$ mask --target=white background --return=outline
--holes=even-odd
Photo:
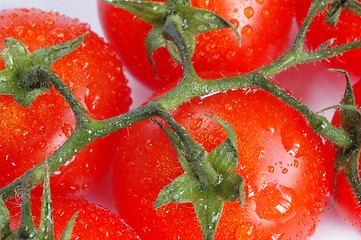
[[[305,67],[301,66],[286,73],[281,75],[278,80],[291,89],[295,88],[296,84],[300,85],[300,81],[306,78],[310,81],[301,88],[295,91],[295,95],[302,98],[303,101],[309,105],[315,110],[319,110],[325,107],[338,103],[342,95],[343,89],[342,81],[335,74],[327,73],[325,69],[322,69],[321,73],[315,75],[314,73],[307,74],[304,70],[308,69],[319,70],[320,66],[311,64]],[[82,22],[86,22],[90,24],[93,31],[103,36],[97,15],[96,0],[0,0],[0,8],[27,7],[35,7],[46,10],[56,10],[68,16],[80,19]],[[318,226],[312,240],[338,240],[342,239],[353,240],[361,239],[361,233],[360,235],[344,223],[334,210],[323,214],[321,222]],[[132,95],[134,100],[133,107],[138,105],[151,93],[131,78],[130,85],[133,91]],[[98,189],[105,198],[109,194],[108,190],[102,189]],[[96,200],[101,203],[107,204],[107,199]],[[333,112],[328,112],[325,116],[330,117]],[[335,78],[335,81],[330,81],[326,78]],[[112,209],[111,205],[107,206]]]

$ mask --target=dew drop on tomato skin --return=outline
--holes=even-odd
[[[62,132],[64,133],[66,137],[70,137],[71,133],[72,135],[73,130],[74,130],[72,125],[68,123],[63,123],[61,126]]]
[[[203,119],[201,118],[195,118],[193,119],[192,119],[189,126],[191,130],[196,130],[202,127],[203,121]]]
[[[249,239],[250,240],[254,239],[255,232],[255,228],[254,224],[253,224],[249,222],[245,222],[236,227],[235,234],[236,239],[239,240]]]
[[[94,82],[88,85],[85,90],[85,98],[84,100],[88,109],[91,113],[96,113],[100,110],[98,109],[102,109],[102,98],[103,92],[102,94],[101,89],[98,83]]]
[[[253,17],[254,13],[254,11],[253,7],[249,6],[250,7],[246,7],[244,10],[244,15],[248,18],[249,18]]]
[[[297,195],[295,191],[291,188],[278,184],[271,184],[262,189],[257,193],[256,206],[256,212],[259,217],[263,219],[280,223],[283,223],[290,219],[294,217],[296,213],[297,201]]]

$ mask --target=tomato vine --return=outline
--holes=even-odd
[[[336,145],[344,158],[358,158],[359,152],[354,156],[345,155],[345,148],[349,154],[359,147],[358,139],[347,130],[333,126],[325,117],[312,111],[304,104],[267,79],[292,66],[304,63],[322,60],[342,53],[346,51],[361,47],[361,40],[329,48],[325,45],[314,51],[306,51],[303,47],[307,30],[315,16],[324,9],[329,0],[314,0],[290,50],[272,63],[252,72],[233,77],[227,77],[214,80],[206,80],[201,78],[194,69],[191,59],[194,49],[195,35],[202,32],[227,27],[234,26],[215,14],[192,7],[189,1],[169,1],[165,3],[161,3],[115,0],[104,1],[133,12],[140,15],[142,19],[155,25],[148,39],[149,55],[159,47],[170,45],[169,49],[174,57],[180,61],[183,66],[183,76],[181,81],[173,90],[143,106],[109,119],[97,120],[88,117],[86,112],[67,85],[50,68],[51,63],[62,55],[58,55],[49,62],[31,62],[32,67],[20,70],[25,72],[25,77],[31,76],[32,82],[21,81],[17,83],[26,91],[22,92],[6,89],[14,78],[8,72],[23,66],[15,66],[3,71],[1,76],[3,80],[0,91],[6,94],[11,93],[18,102],[24,105],[30,105],[31,102],[20,100],[29,96],[29,92],[34,93],[32,100],[38,96],[45,89],[39,88],[49,85],[53,86],[66,100],[72,109],[76,119],[76,126],[73,133],[63,145],[42,163],[31,169],[24,175],[10,184],[0,189],[0,194],[3,200],[8,200],[21,192],[21,187],[26,177],[30,189],[42,182],[47,172],[43,170],[45,164],[49,167],[49,171],[53,173],[69,159],[90,143],[99,138],[143,120],[159,117],[166,121],[175,131],[177,135],[189,136],[178,129],[176,124],[166,113],[193,98],[218,92],[246,87],[254,87],[264,89],[299,111],[308,121],[313,131]],[[21,55],[17,55],[24,46],[19,43],[9,39],[5,48],[0,54],[2,58],[23,59],[14,63],[21,64],[26,61],[39,60],[38,52],[30,54],[29,59],[24,60]],[[203,26],[206,20],[202,19],[194,23],[193,28],[184,26],[184,20],[193,17],[186,14],[188,10],[199,11],[202,15],[211,14],[215,22],[210,27],[199,30],[199,26]],[[345,161],[353,176],[350,181],[356,182],[353,189],[361,202],[361,191],[357,186],[360,181],[354,164]],[[80,45],[85,35],[64,44],[59,47],[65,51],[63,55],[73,50],[73,45]],[[351,1],[344,5],[347,10],[353,9],[354,4],[359,5],[357,1]],[[58,49],[49,48],[48,51],[42,50],[41,54],[59,53]],[[194,150],[195,146],[182,139],[184,146]],[[213,239],[214,232],[204,235],[204,239]],[[197,178],[202,179],[196,171]],[[39,84],[38,80],[45,81]],[[158,202],[157,206],[164,204]]]

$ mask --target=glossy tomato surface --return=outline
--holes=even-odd
[[[356,229],[361,235],[361,207],[356,198],[347,180],[343,171],[342,171],[337,175],[336,196],[336,209],[340,216],[347,222]],[[359,80],[353,87],[354,92],[356,101],[358,107],[361,108],[361,83]],[[340,126],[340,115],[337,111],[332,121],[336,126]],[[361,174],[361,165],[359,165],[359,174]]]
[[[325,21],[326,10],[316,16],[306,36],[306,44],[311,50],[315,50],[322,44],[330,40],[332,40],[328,47],[344,44],[361,38],[360,28],[361,22],[361,18],[355,14],[347,10],[343,10],[335,27],[324,22]],[[361,49],[356,49],[342,54],[341,56],[337,56],[324,62],[327,66],[335,68],[341,68],[359,76],[361,75],[361,69],[359,64],[361,61]],[[305,0],[301,1],[295,1],[296,17],[298,24],[300,25],[304,19],[311,4],[311,0]]]
[[[88,25],[54,12],[46,12],[36,9],[1,9],[0,14],[0,49],[4,48],[4,39],[10,37],[21,40],[28,48],[31,53],[40,48],[64,42],[86,33],[88,34],[80,47],[70,54],[59,60],[53,66],[54,72],[65,81],[88,112],[90,117],[97,119],[105,119],[127,111],[131,103],[130,92],[119,62],[116,58],[113,50],[103,40],[90,30]],[[73,131],[75,127],[75,119],[72,111],[62,96],[54,88],[38,97],[28,109],[14,102],[12,96],[0,95],[0,102],[0,160],[1,168],[0,187],[4,186],[23,174],[27,170],[44,160],[63,144]],[[98,140],[79,153],[56,172],[52,179],[52,186],[55,194],[78,193],[97,182],[106,173],[112,158],[115,147],[114,135],[103,139]],[[0,69],[4,69],[4,62],[0,59]]]
[[[140,239],[134,231],[134,230],[127,225],[125,221],[107,209],[97,205],[88,202],[84,200],[67,199],[59,198],[54,198],[52,203],[53,209],[54,231],[55,239],[60,239],[69,221],[74,214],[78,212],[73,230],[71,239],[120,239],[129,240]],[[14,230],[18,228],[20,224],[20,205],[15,203],[16,201],[12,200],[7,203],[11,216],[11,228]],[[32,200],[32,212],[35,223],[38,225],[40,221],[41,207],[40,198],[36,198]]]
[[[245,180],[246,204],[240,209],[239,201],[225,203],[215,239],[306,239],[314,233],[320,215],[326,207],[329,177],[324,164],[328,152],[321,138],[312,132],[302,116],[293,109],[265,91],[249,88],[223,92],[193,100],[182,105],[171,113],[179,123],[185,127],[194,139],[209,152],[226,139],[225,132],[219,124],[205,114],[217,116],[231,124],[235,130],[239,154],[239,163],[236,171],[240,173]],[[154,211],[153,206],[160,190],[183,172],[177,160],[175,151],[163,131],[153,121],[144,121],[127,128],[127,133],[121,139],[120,150],[115,164],[113,178],[113,192],[116,206],[120,214],[138,233],[143,239],[201,239],[201,233],[192,204],[169,204]]]
[[[288,43],[288,39],[294,14],[293,5],[293,0],[256,0],[246,1],[224,0],[209,1],[205,0],[193,0],[192,5],[213,11],[235,25],[242,39],[240,47],[235,34],[231,29],[223,29],[202,34],[197,37],[195,53],[192,59],[197,71],[201,72],[212,71],[218,71],[217,77],[231,76],[256,69],[270,62],[280,55]],[[151,28],[149,24],[143,22],[129,13],[98,0],[98,7],[99,15],[105,36],[114,46],[124,65],[134,77],[153,89],[158,89],[165,86],[182,75],[182,69],[180,65],[176,65],[165,48],[157,50],[153,55],[156,69],[159,78],[155,79],[155,74],[147,58],[145,44],[145,38]]]

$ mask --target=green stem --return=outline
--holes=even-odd
[[[133,110],[110,119],[100,121],[91,119],[87,117],[83,108],[79,102],[67,86],[63,83],[59,77],[54,74],[49,74],[46,68],[39,68],[39,73],[46,74],[53,86],[65,97],[75,114],[77,121],[75,130],[68,140],[51,156],[48,159],[50,173],[54,172],[69,159],[88,144],[96,139],[128,126],[156,115],[157,107],[161,107],[165,111],[169,111],[197,96],[202,96],[222,91],[247,87],[260,87],[270,92],[296,109],[301,112],[310,123],[313,130],[334,143],[341,147],[348,148],[354,144],[348,133],[341,129],[334,127],[323,117],[314,113],[306,106],[266,79],[282,71],[291,66],[302,63],[319,60],[342,53],[344,51],[361,46],[361,41],[357,41],[347,44],[328,49],[323,49],[313,52],[303,52],[301,48],[304,37],[311,21],[324,4],[324,1],[318,1],[313,4],[305,23],[301,28],[300,32],[295,41],[294,47],[282,57],[269,65],[251,73],[235,77],[213,80],[182,81],[176,88],[152,102]],[[0,189],[0,195],[6,200],[14,196],[18,192],[24,177],[21,177],[10,184]],[[42,182],[44,178],[44,170],[43,163],[42,163],[29,170],[28,175],[30,179],[31,188]],[[189,57],[185,57],[184,61],[190,61]],[[189,72],[193,72],[190,67]]]
[[[74,113],[77,123],[78,124],[82,122],[90,121],[89,120],[89,118],[84,114],[87,112],[78,100],[70,89],[59,76],[58,76],[52,71],[50,67],[47,67],[43,65],[39,66],[37,70],[38,74],[42,76],[43,78],[48,80],[55,89],[60,92],[60,93],[65,99],[71,108]]]
[[[204,186],[216,186],[220,181],[220,176],[206,157],[206,153],[204,149],[190,137],[187,131],[180,125],[177,122],[168,112],[158,108],[157,115],[158,115],[169,124],[179,137],[184,146],[184,150],[185,158],[190,167],[191,173],[199,179]]]
[[[361,16],[361,3],[357,0],[347,0],[344,5],[344,6],[347,10],[352,12],[358,15],[359,16]]]
[[[266,79],[259,76],[259,80],[257,86],[269,92],[286,103],[290,105],[303,115],[309,123],[312,130],[320,135],[325,138],[331,141],[338,146],[343,148],[347,148],[353,145],[354,141],[348,132],[340,128],[333,126],[325,117],[311,111],[308,106],[299,101],[295,98],[279,87]]]

